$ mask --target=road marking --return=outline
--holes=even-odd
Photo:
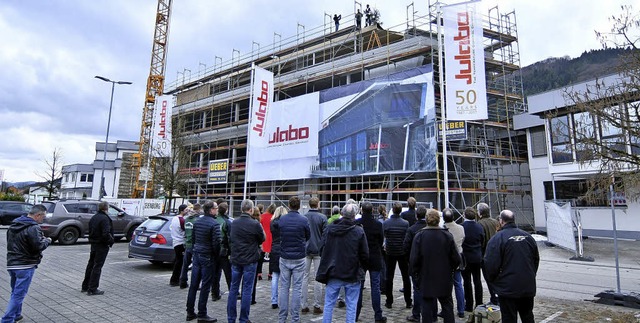
[[[559,311],[548,317],[539,323],[546,323],[550,322],[563,313],[562,311]]]
[[[324,318],[321,316],[316,318],[311,319],[309,320],[313,322],[322,320]]]
[[[117,264],[128,263],[147,262],[145,261],[147,260],[125,260],[127,261],[110,262],[109,265]]]

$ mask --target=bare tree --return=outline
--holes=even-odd
[[[60,147],[55,147],[52,152],[50,159],[45,159],[44,162],[46,166],[43,173],[37,171],[34,173],[44,181],[39,186],[43,188],[48,192],[48,199],[52,199],[52,198],[60,188],[60,184],[62,175],[62,153]]]
[[[565,90],[565,97],[570,104],[569,111],[573,116],[573,122],[569,118],[552,125],[552,131],[557,127],[564,127],[567,135],[573,132],[576,161],[597,171],[589,177],[586,198],[590,200],[599,199],[606,199],[609,187],[613,182],[616,191],[625,192],[627,200],[636,200],[640,195],[640,154],[640,51],[637,47],[640,43],[640,15],[632,11],[632,6],[622,6],[622,14],[609,18],[612,24],[609,32],[596,32],[596,36],[605,48],[613,47],[626,49],[615,72],[615,76],[598,79],[582,90]]]
[[[192,176],[187,172],[180,171],[181,168],[187,168],[190,160],[190,156],[185,146],[185,137],[180,131],[174,131],[170,134],[171,138],[171,152],[168,156],[165,154],[159,153],[160,149],[154,148],[158,157],[154,158],[153,167],[155,187],[160,186],[164,192],[168,205],[165,205],[165,209],[170,206],[175,194],[185,197],[187,190],[187,180]],[[179,127],[173,127],[173,129],[182,129]]]

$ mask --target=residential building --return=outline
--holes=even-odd
[[[59,197],[63,199],[70,199],[91,198],[94,179],[94,164],[73,164],[71,165],[66,165],[62,167],[62,176],[61,187]]]

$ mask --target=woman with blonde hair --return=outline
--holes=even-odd
[[[272,234],[271,252],[269,255],[269,270],[272,274],[271,287],[271,303],[272,309],[278,309],[278,284],[280,272],[279,263],[281,251],[281,241],[280,232],[276,225],[274,228],[274,223],[278,222],[281,216],[288,213],[287,207],[279,206],[275,210],[271,219],[271,236]]]

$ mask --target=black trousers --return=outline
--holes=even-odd
[[[488,282],[488,281],[484,268],[482,270],[482,274],[484,278],[487,283],[488,291],[489,289],[490,298],[490,302],[495,305],[499,305],[499,300],[494,289],[492,284]]]
[[[228,290],[230,290],[231,278],[231,266],[228,255],[226,256],[217,258],[214,264],[212,284],[211,293],[212,297],[216,297],[221,296],[220,285],[221,278],[223,271],[227,284]]]
[[[483,304],[483,288],[481,278],[481,263],[473,264],[468,263],[465,268],[462,272],[464,293],[465,297],[465,311],[469,311],[472,312],[474,308],[474,294],[475,296],[475,306]],[[472,286],[472,279],[473,281],[473,289]]]
[[[95,291],[97,288],[98,290],[101,273],[102,268],[106,260],[109,250],[109,246],[104,244],[96,244],[92,243],[91,246],[90,256],[86,267],[84,279],[82,283],[82,290]]]
[[[451,295],[447,295],[449,296],[435,298],[433,297],[423,297],[423,301],[421,305],[422,306],[421,310],[422,320],[423,323],[430,323],[435,322],[433,318],[437,318],[437,314],[438,310],[437,302],[439,302],[441,306],[442,310],[442,315],[444,323],[454,323],[455,321],[453,311],[453,299]]]
[[[404,291],[404,298],[406,305],[412,305],[412,301],[411,294],[412,294],[410,277],[408,271],[408,262],[406,256],[397,256],[387,255],[386,262],[386,284],[385,288],[386,300],[386,304],[393,304],[393,283],[395,272],[396,262],[400,270],[402,278]]]
[[[519,313],[522,323],[534,323],[534,317],[533,313],[534,299],[533,297],[513,298],[506,298],[500,296],[499,298],[502,317],[502,323],[517,323],[517,317]]]
[[[185,247],[183,243],[174,247],[175,255],[175,259],[173,265],[173,270],[172,274],[170,278],[170,283],[173,284],[179,284],[184,258]]]

